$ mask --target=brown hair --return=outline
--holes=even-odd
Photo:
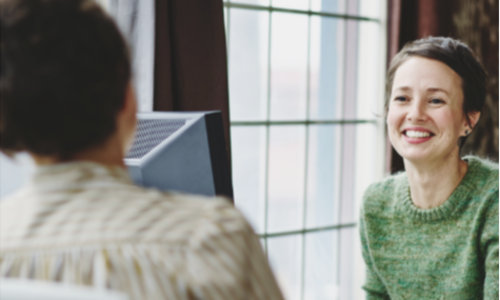
[[[123,107],[126,89],[131,77],[130,59],[126,43],[113,20],[93,0],[6,0],[0,2],[0,42],[1,48],[0,67],[0,149],[7,153],[26,150],[39,155],[55,156],[61,159],[66,159],[79,152],[101,144],[114,133],[117,112]]]
[[[469,113],[474,112],[481,112],[486,96],[486,73],[483,67],[470,48],[465,44],[457,40],[446,37],[430,37],[407,43],[403,48],[392,60],[386,78],[386,94],[385,109],[387,114],[395,74],[398,68],[411,57],[416,56],[437,60],[447,65],[461,77],[464,98],[463,105],[463,109],[470,126]]]

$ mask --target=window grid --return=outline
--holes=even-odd
[[[309,125],[304,125],[306,126],[305,135],[305,150],[304,157],[305,163],[304,172],[305,170],[304,179],[304,187],[302,203],[302,229],[306,228],[307,212],[307,207],[308,185],[307,187],[309,170],[308,166],[309,162]],[[307,56],[306,94],[306,119],[309,119],[310,113],[310,78],[311,74],[310,69],[311,65],[310,61],[311,57],[311,16],[309,16],[308,19]],[[301,243],[301,275],[300,299],[304,299],[305,282],[305,278],[306,242],[306,236],[305,232],[301,234],[302,238]],[[267,227],[266,232],[267,234]]]
[[[228,44],[229,45],[231,14],[231,8],[265,11],[269,12],[267,56],[267,66],[266,121],[230,121],[231,127],[265,126],[265,156],[264,161],[265,168],[264,177],[264,231],[258,235],[263,242],[264,250],[268,256],[268,238],[291,236],[301,236],[301,262],[300,299],[304,299],[305,287],[305,273],[306,264],[305,260],[306,238],[307,233],[334,231],[338,231],[336,244],[340,244],[342,236],[340,229],[357,227],[357,222],[345,222],[342,218],[342,205],[345,201],[341,183],[340,187],[338,215],[338,224],[329,226],[316,226],[312,228],[307,228],[307,196],[308,188],[307,184],[308,176],[309,137],[310,125],[338,124],[343,127],[340,131],[340,141],[344,142],[345,125],[373,124],[378,126],[379,122],[375,119],[343,119],[346,114],[344,104],[345,104],[346,82],[342,83],[341,103],[342,119],[316,120],[310,120],[310,88],[311,72],[310,68],[311,60],[311,16],[317,16],[348,20],[352,22],[366,21],[380,23],[380,19],[344,14],[339,14],[305,10],[281,8],[272,6],[272,0],[269,6],[256,5],[230,2],[230,0],[223,3],[226,11],[226,25]],[[306,98],[306,113],[305,120],[271,120],[271,59],[273,12],[308,15],[307,61]],[[269,174],[270,128],[274,126],[282,126],[284,125],[300,125],[305,126],[305,156],[304,191],[302,197],[302,228],[298,230],[288,230],[269,233],[268,228],[269,212]],[[349,26],[345,23],[343,41],[344,51],[343,55],[342,74],[346,75],[347,55]],[[339,247],[337,254],[337,283],[339,283],[341,270],[341,252]],[[343,174],[343,162],[339,165],[341,177]],[[341,146],[340,151],[341,158],[345,149]],[[356,91],[356,80],[354,80],[354,94]],[[355,24],[355,30],[358,30],[358,24]],[[312,4],[309,0],[309,9]],[[357,50],[358,44],[353,47]],[[350,9],[346,7],[346,12]]]
[[[272,12],[279,12],[297,14],[306,14],[310,16],[319,16],[336,18],[341,19],[361,21],[367,21],[380,22],[380,20],[376,18],[372,18],[353,15],[345,14],[340,14],[307,10],[292,9],[276,7],[271,5],[267,6],[248,4],[238,3],[227,1],[224,2],[224,7],[229,8],[235,8],[256,10],[260,10]]]
[[[231,121],[231,126],[259,126],[292,125],[315,125],[336,124],[368,124],[366,123],[373,124],[377,124],[377,120],[359,119],[355,119],[353,120],[306,120],[272,121]]]
[[[231,127],[236,126],[266,126],[266,152],[265,156],[266,160],[265,164],[268,169],[269,147],[270,143],[269,139],[270,135],[269,130],[271,126],[296,125],[301,125],[306,126],[306,167],[305,169],[307,173],[307,164],[309,125],[337,124],[341,125],[348,124],[378,124],[377,120],[373,119],[348,119],[326,120],[309,120],[310,98],[310,72],[307,72],[307,88],[306,107],[307,111],[305,120],[270,120],[271,104],[270,105],[271,91],[271,68],[272,13],[269,14],[268,50],[267,74],[267,98],[266,102],[267,106],[266,116],[266,120],[262,121],[230,121]],[[280,12],[300,14],[315,15],[326,17],[364,21],[380,22],[378,19],[342,14],[327,13],[308,10],[301,10],[281,8],[277,7],[256,5],[237,3],[228,1],[223,4],[227,12],[227,26],[228,36],[231,29],[230,24],[230,8],[234,8],[258,10],[265,10],[271,12]],[[265,211],[266,215],[264,219],[265,225],[264,233],[258,235],[262,238],[286,235],[301,231],[287,231],[268,234],[267,225],[267,213],[268,209],[267,205],[268,201],[267,197],[268,187],[268,170],[265,171],[265,182],[266,186],[264,191],[266,204]],[[309,18],[308,29],[308,55],[307,59],[308,65],[308,71],[310,66],[310,26],[311,18]],[[304,195],[304,208],[303,229],[306,225],[306,197],[307,188],[305,188]],[[320,230],[330,230],[334,228],[342,228],[337,226],[328,226],[317,228]],[[349,223],[347,227],[356,225],[356,223]],[[303,177],[307,182],[307,174]],[[343,46],[347,49],[347,44]],[[346,25],[345,31],[348,30]]]
[[[264,189],[264,201],[265,205],[264,216],[265,216],[264,223],[264,234],[268,233],[269,207],[268,191],[269,189],[269,173],[270,131],[270,126],[266,126],[266,143],[265,147],[266,151],[265,156],[265,171],[264,180],[265,184]],[[268,21],[268,37],[267,70],[267,91],[266,104],[267,102],[266,120],[270,120],[271,105],[270,101],[271,95],[271,61],[272,29],[272,15],[270,12],[268,15],[269,20]],[[269,260],[268,242],[268,238],[259,234],[259,237],[263,238],[265,243],[265,252]]]

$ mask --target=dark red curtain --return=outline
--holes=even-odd
[[[199,111],[218,110],[222,111],[228,154],[230,149],[227,62],[222,0],[156,0],[155,23],[155,40],[154,103],[153,107],[154,111]]]

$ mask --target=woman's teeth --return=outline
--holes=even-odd
[[[407,137],[414,138],[422,138],[429,137],[431,135],[430,132],[416,131],[409,130],[405,133]]]

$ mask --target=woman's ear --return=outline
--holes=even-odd
[[[475,127],[480,118],[481,112],[477,111],[471,111],[473,112],[469,112],[468,115],[470,126],[468,123],[467,126],[470,127],[469,130],[472,131]]]

